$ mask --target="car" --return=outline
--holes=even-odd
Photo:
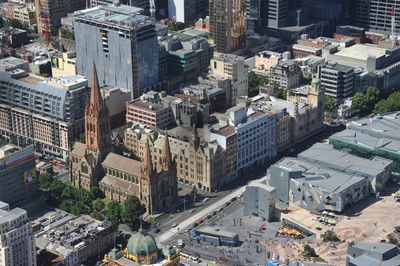
[[[216,210],[219,212],[220,212],[225,208],[221,207],[220,207]]]
[[[196,224],[200,225],[201,224],[205,221],[202,219],[200,219],[196,221]]]
[[[174,223],[172,226],[172,228],[174,228],[178,226],[178,223]]]
[[[159,228],[155,228],[154,231],[154,233],[156,233],[160,232],[160,229]]]
[[[207,197],[203,199],[203,202],[206,202],[211,198]]]
[[[225,206],[229,206],[230,204],[230,202],[229,201],[225,203]]]
[[[197,210],[196,209],[192,209],[188,212],[193,213]]]
[[[192,227],[195,228],[200,224],[194,223]]]
[[[183,248],[184,247],[184,243],[182,239],[179,239],[178,242],[178,246],[179,248]]]
[[[210,214],[206,216],[206,219],[209,219],[213,216]]]
[[[227,260],[226,258],[221,256],[219,259],[219,260],[224,262],[228,262],[228,258]]]
[[[215,212],[214,210],[212,213],[213,216],[217,214],[216,210]]]
[[[233,202],[237,200],[237,198],[235,197],[231,199],[231,202]]]
[[[189,228],[185,229],[185,232],[189,232],[193,229],[192,228]]]

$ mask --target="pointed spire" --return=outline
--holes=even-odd
[[[145,152],[143,161],[142,166],[142,171],[143,177],[148,178],[150,178],[153,172],[153,167],[152,163],[151,154],[149,143],[149,138],[147,138],[145,146]]]
[[[169,139],[167,131],[165,131],[164,144],[162,154],[162,167],[164,171],[168,171],[170,170],[171,162],[171,154],[170,150]]]
[[[89,104],[94,110],[92,111],[99,111],[100,107],[101,94],[98,79],[96,67],[94,62],[93,64],[92,69],[92,80],[90,96],[90,100]]]

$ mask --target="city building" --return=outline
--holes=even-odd
[[[180,22],[185,24],[188,25],[192,25],[194,21],[198,18],[198,16],[195,4],[198,0],[195,1],[191,0],[168,0],[168,18],[171,19],[175,19],[176,22]]]
[[[272,1],[268,1],[268,27],[272,28],[276,28],[285,27],[287,24],[288,8],[288,0],[270,0]]]
[[[92,85],[90,99],[85,111],[85,132],[86,140],[85,144],[76,141],[74,147],[70,154],[71,166],[71,178],[73,185],[79,188],[89,189],[94,186],[99,186],[107,198],[121,202],[125,200],[129,195],[133,195],[137,197],[143,205],[147,214],[152,214],[160,212],[176,203],[177,195],[176,164],[171,156],[168,138],[166,138],[162,148],[161,158],[153,164],[151,150],[149,144],[149,140],[146,142],[142,161],[137,160],[122,156],[121,149],[112,144],[111,136],[109,111],[101,96],[96,69],[93,63]]]
[[[126,249],[120,250],[115,248],[105,255],[103,261],[103,266],[118,266],[122,265],[127,266],[145,265],[166,266],[180,266],[180,251],[172,247],[167,247],[160,250],[157,246],[157,244],[153,237],[149,235],[140,227],[137,233],[134,234],[129,238]]]
[[[10,56],[10,57],[1,58],[0,61],[0,71],[5,72],[14,70],[19,69],[29,72],[29,62],[21,59]]]
[[[400,32],[400,26],[398,22],[398,16],[400,13],[400,3],[396,1],[367,0],[366,0],[357,0],[356,11],[355,22],[357,26],[365,28],[369,30],[374,30],[386,32],[391,32],[391,23],[392,15],[394,15],[396,19],[395,28],[395,32]],[[392,8],[394,8],[394,13],[392,9]]]
[[[126,124],[126,103],[131,100],[131,94],[129,90],[121,88],[117,88],[111,87],[106,86],[101,88],[102,97],[105,104],[109,111],[110,121],[110,125],[111,129],[118,128]]]
[[[321,87],[325,90],[325,94],[334,98],[337,104],[344,103],[345,99],[353,96],[355,92],[354,87],[354,69],[349,66],[338,64],[335,62],[328,61],[325,65],[321,66],[320,71],[320,75]]]
[[[57,35],[58,31],[61,26],[61,18],[66,17],[69,13],[73,13],[74,11],[81,10],[86,8],[86,1],[84,0],[35,0],[36,20],[39,34],[42,34],[48,31],[52,35]]]
[[[246,0],[211,0],[209,3],[210,31],[209,33],[210,39],[214,42],[217,52],[224,53],[229,53],[244,48],[246,40]]]
[[[248,95],[248,71],[246,66],[244,62],[244,57],[238,56],[231,54],[220,54],[212,59],[210,63],[211,73],[216,76],[227,78],[231,81],[231,92],[225,95],[230,99],[230,106],[235,106],[237,102],[240,97]]]
[[[36,168],[34,151],[32,145],[23,148],[8,144],[0,147],[0,180],[3,184],[0,190],[0,200],[6,202],[12,208],[20,207],[26,209],[30,212],[38,209],[38,207],[42,202],[39,201],[39,194],[35,166]]]
[[[268,169],[269,185],[277,188],[277,201],[279,205],[288,206],[289,202],[306,209],[314,211],[331,210],[341,212],[347,207],[363,199],[372,193],[376,193],[382,190],[389,178],[394,167],[394,162],[390,160],[379,157],[374,157],[370,159],[366,159],[337,150],[327,144],[317,143],[307,150],[299,154],[297,158],[284,158],[279,161]]]
[[[35,7],[32,3],[26,3],[14,1],[9,1],[0,4],[0,14],[4,16],[9,19],[13,19],[17,20],[23,24],[30,26],[34,24],[36,24],[36,20]]]
[[[215,228],[209,226],[205,226],[200,229],[195,230],[196,235],[200,236],[203,240],[205,242],[210,245],[215,246],[232,246],[234,247],[239,245],[240,243],[239,237],[238,233],[221,230],[215,230]]]
[[[95,259],[102,255],[114,245],[116,231],[112,227],[111,222],[107,221],[98,221],[90,217],[89,215],[75,216],[62,211],[51,211],[41,216],[33,221],[33,225],[36,245],[35,254],[38,249],[38,265],[48,265],[55,262],[59,263],[63,265],[70,266],[85,264],[91,259]]]
[[[0,87],[0,130],[2,137],[9,142],[19,145],[34,144],[36,152],[64,159],[68,157],[69,144],[73,139],[83,132],[83,112],[87,99],[88,94],[87,79],[81,76],[77,76],[53,78],[46,79],[42,77],[30,74],[22,70],[17,69],[7,72],[0,72],[0,79],[2,83]]]
[[[172,137],[168,138],[171,149],[171,153],[176,163],[177,170],[176,175],[179,181],[187,183],[206,191],[213,191],[216,189],[222,189],[224,185],[228,183],[224,170],[225,152],[217,142],[213,141],[207,142],[199,136],[196,129],[190,130],[179,128],[175,128],[178,130],[168,132]],[[142,159],[145,154],[144,149],[146,141],[149,140],[153,148],[153,156],[152,160],[160,163],[165,143],[165,135],[157,134],[154,132],[146,133],[144,128],[137,127],[132,128],[128,128],[125,132],[124,146]]]
[[[220,112],[224,112],[226,108],[225,106],[226,102],[225,91],[220,88],[215,88],[209,85],[203,84],[193,84],[185,87],[181,89],[184,95],[189,96],[192,101],[196,100],[204,104],[208,104],[209,108],[209,113]],[[175,94],[176,97],[180,98],[182,96]]]
[[[306,57],[312,55],[317,56],[321,56],[322,52],[322,50],[318,48],[300,45],[301,44],[296,44],[292,45],[292,53],[294,58],[299,58]]]
[[[243,198],[244,205],[243,214],[245,216],[255,216],[260,217],[264,220],[268,222],[272,222],[275,218],[274,214],[275,210],[276,196],[276,188],[267,185],[265,180],[257,180],[252,182],[246,186]]]
[[[143,9],[131,6],[122,5],[104,6],[101,5],[84,11],[75,12],[74,17],[74,25],[76,45],[76,53],[77,73],[84,76],[89,77],[91,72],[91,67],[93,60],[99,68],[98,72],[100,85],[101,86],[107,85],[111,87],[116,87],[128,89],[132,92],[132,99],[137,98],[150,87],[158,83],[159,79],[158,67],[159,51],[154,21],[150,17],[143,15]]]
[[[0,202],[0,227],[2,228],[1,232],[0,253],[0,264],[4,266],[24,265],[31,266],[36,266],[37,264],[36,258],[35,239],[32,232],[32,226],[26,211],[20,208],[10,209],[10,205],[4,202]]]
[[[129,5],[131,6],[138,7],[144,9],[146,14],[149,15],[150,13],[150,2],[145,0],[118,0],[117,4]],[[95,7],[99,5],[107,6],[115,4],[117,2],[114,0],[89,0],[89,7]]]
[[[266,31],[268,20],[268,2],[260,0],[246,0],[246,16],[247,22],[246,20],[247,28],[247,34],[256,33],[263,33]]]
[[[71,52],[66,52],[59,54],[53,54],[51,57],[51,69],[52,75],[53,77],[74,76],[77,74],[76,69],[76,52],[69,51]]]
[[[347,258],[346,265],[349,266],[377,265],[400,265],[400,255],[396,246],[396,245],[385,243],[359,242],[351,241],[347,248]]]
[[[281,53],[278,53],[270,51],[264,51],[257,53],[255,56],[255,67],[259,69],[263,69],[268,70],[272,67],[276,66],[282,58],[283,58]]]
[[[266,94],[265,96],[260,95],[251,99],[253,108],[276,114],[277,124],[276,131],[277,139],[277,146],[280,152],[314,135],[323,129],[324,110],[323,103],[324,92],[320,87],[320,81],[317,79],[313,79],[310,86],[308,88],[306,97],[292,96],[288,96],[287,100],[277,99]]]
[[[397,163],[397,172],[400,167],[400,156],[398,152],[400,145],[400,140],[399,136],[400,128],[400,112],[394,112],[394,113],[383,115],[378,115],[369,119],[364,119],[351,122],[347,129],[335,134],[330,137],[329,141],[335,148],[340,149],[350,150],[354,153],[367,158],[375,155],[384,157],[393,160]]]
[[[175,125],[175,119],[170,105],[162,104],[160,99],[154,99],[152,100],[147,100],[137,99],[126,103],[126,124],[131,122],[136,123],[140,123],[150,127],[154,127],[162,129],[167,129]]]

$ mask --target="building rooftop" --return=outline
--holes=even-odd
[[[228,237],[233,238],[237,236],[238,235],[237,233],[220,230],[209,226],[206,226],[201,228],[196,230],[196,231],[200,233],[213,234],[217,234],[223,236],[221,235]]]
[[[143,162],[128,158],[124,156],[113,153],[109,153],[105,159],[102,164],[111,168],[113,168],[121,171],[125,173],[132,174],[136,176],[140,176],[140,172],[142,165],[142,163]]]
[[[386,49],[378,46],[365,44],[355,44],[349,47],[341,47],[338,52],[335,53],[335,55],[345,57],[354,58],[352,59],[362,60],[366,61],[370,56],[377,57],[379,57],[385,55],[386,51]]]
[[[383,149],[397,154],[400,150],[400,112],[396,112],[390,114],[382,115],[378,115],[372,118],[351,122],[350,126],[345,130],[335,134],[330,138],[346,142],[351,144],[363,146],[368,149]]]
[[[0,68],[2,71],[6,71],[10,69],[14,69],[20,67],[18,66],[25,65],[23,64],[29,65],[29,62],[26,61],[21,59],[10,56],[11,57],[7,57],[0,59]]]
[[[393,162],[391,160],[380,157],[372,157],[371,159],[367,159],[357,156],[338,150],[334,149],[331,145],[321,143],[317,143],[313,145],[313,146],[297,155],[299,159],[303,160],[333,169],[351,174],[360,175],[366,177],[372,176],[374,177],[387,170],[387,168],[391,166]]]
[[[93,7],[93,8],[77,11],[74,14],[75,20],[79,20],[79,19],[91,21],[95,21],[99,23],[111,25],[127,29],[132,29],[138,25],[152,23],[150,17],[141,14],[145,11],[141,8],[132,6],[122,5],[116,6],[114,5],[102,6]]]
[[[292,47],[294,48],[292,49],[297,49],[305,51],[314,52],[320,51],[322,49],[310,46],[302,45],[298,44],[294,44]]]
[[[246,60],[244,59],[246,58],[232,54],[216,54],[213,59],[216,60],[226,62],[232,63],[242,61]]]
[[[363,242],[353,242],[349,244],[354,248],[362,249],[363,250],[368,251],[372,251],[376,253],[383,254],[393,249],[397,249],[396,245],[384,243]]]
[[[141,99],[137,99],[127,103],[128,105],[139,108],[144,109],[147,111],[156,113],[156,112],[169,108],[169,106],[163,104],[150,102],[139,100]]]
[[[228,136],[230,136],[236,133],[235,127],[234,126],[228,125],[229,126],[225,126],[221,128],[217,131],[217,134],[227,137]]]

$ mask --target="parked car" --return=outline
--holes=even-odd
[[[159,228],[155,228],[154,231],[154,233],[156,233],[160,232],[160,229]]]
[[[178,223],[174,223],[172,226],[172,228],[174,228],[178,226]]]
[[[224,262],[228,262],[228,258],[227,260],[226,258],[221,256],[219,259],[219,260]]]
[[[203,199],[203,202],[206,202],[211,198],[207,197]]]

